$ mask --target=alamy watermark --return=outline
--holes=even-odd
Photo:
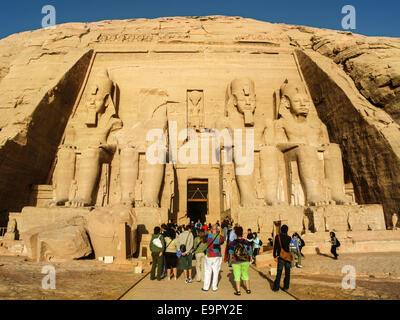
[[[341,24],[343,29],[346,30],[352,29],[352,30],[356,29],[356,10],[354,6],[350,5],[347,5],[343,6],[341,13],[346,15],[342,18]]]
[[[236,175],[249,175],[253,172],[254,166],[254,129],[234,129],[233,132],[226,128],[221,130],[213,129],[214,130],[203,129],[200,134],[200,140],[198,133],[192,129],[183,129],[178,133],[176,121],[169,121],[169,142],[167,145],[167,137],[165,131],[161,129],[153,129],[148,131],[146,137],[146,141],[153,143],[146,149],[146,160],[151,164],[167,164],[167,151],[169,151],[169,163],[192,164],[201,164],[205,165],[212,164],[231,164],[234,159]],[[178,142],[184,143],[178,148]],[[210,154],[210,139],[211,141],[211,157]]]
[[[45,290],[56,290],[56,272],[55,267],[51,265],[47,265],[42,268],[42,274],[46,274],[46,275],[42,280],[42,288]]]
[[[342,269],[342,274],[347,274],[343,277],[342,282],[342,288],[346,290],[350,289],[354,290],[356,287],[356,268],[353,266],[349,265],[345,265]]]
[[[42,19],[41,26],[42,24],[42,28],[49,29],[55,29],[56,27],[56,10],[54,6],[50,5],[46,5],[42,7],[42,11],[40,12],[45,15]]]

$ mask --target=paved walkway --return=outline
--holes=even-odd
[[[207,293],[202,291],[202,282],[193,281],[192,283],[186,284],[184,280],[184,274],[179,275],[178,269],[178,280],[171,280],[163,279],[163,281],[151,281],[149,274],[133,288],[122,297],[122,300],[294,300],[292,296],[281,290],[273,293],[269,280],[262,274],[250,267],[249,271],[250,283],[252,293],[250,295],[246,294],[245,289],[241,289],[242,295],[240,296],[234,295],[234,286],[232,268],[228,267],[227,263],[223,262],[221,268],[219,285],[216,293],[210,289]]]

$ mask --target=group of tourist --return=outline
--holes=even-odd
[[[195,258],[196,281],[203,282],[202,291],[208,291],[211,287],[213,291],[218,291],[219,274],[223,261],[227,262],[232,269],[236,289],[234,295],[241,295],[240,284],[244,282],[247,294],[251,294],[249,275],[248,271],[251,263],[255,263],[258,254],[263,244],[256,233],[249,228],[245,237],[243,228],[237,224],[233,225],[233,220],[228,217],[221,224],[217,223],[213,225],[199,222],[192,222],[187,225],[178,226],[171,222],[155,228],[150,244],[153,261],[149,279],[161,281],[165,276],[168,281],[172,279],[177,280],[179,264],[184,274],[186,283],[191,283],[193,271],[192,263]],[[288,234],[288,225],[283,225],[279,234],[275,236],[273,243],[273,256],[277,264],[277,274],[273,287],[273,291],[278,291],[283,270],[285,270],[284,284],[283,289],[288,291],[290,282],[290,268],[302,268],[301,262],[304,256],[301,251],[305,244],[303,240],[298,233],[294,233],[291,238]],[[341,245],[332,231],[331,233],[332,253],[337,260],[336,248]],[[226,243],[224,254],[221,246]]]

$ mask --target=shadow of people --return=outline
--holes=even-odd
[[[262,278],[267,280],[269,284],[271,290],[273,289],[274,281],[275,280],[273,280],[267,276],[265,274],[254,267],[251,267],[254,271],[258,273],[261,278],[262,276]]]
[[[316,253],[317,255],[327,257],[333,259],[335,259],[333,256],[326,254],[321,253],[320,249],[318,247],[314,249],[316,250]]]

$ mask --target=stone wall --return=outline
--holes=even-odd
[[[329,59],[313,52],[297,50],[297,53],[303,74],[310,90],[319,116],[327,126],[331,141],[339,144],[343,154],[344,165],[350,176],[354,186],[357,202],[364,204],[373,203],[382,203],[384,207],[386,223],[390,227],[392,214],[399,211],[400,207],[400,134],[399,127],[387,113],[369,103],[364,97],[360,95],[350,78]]]
[[[19,211],[29,202],[30,186],[34,184],[45,184],[68,120],[78,94],[83,82],[93,52],[86,50],[75,56],[76,59],[63,64],[64,73],[56,78],[55,85],[42,95],[40,102],[36,106],[32,100],[28,105],[12,110],[20,115],[21,120],[17,120],[18,115],[10,119],[10,121],[0,132],[0,211]],[[0,215],[1,225],[5,225],[6,215]],[[4,78],[2,84],[6,82]]]

